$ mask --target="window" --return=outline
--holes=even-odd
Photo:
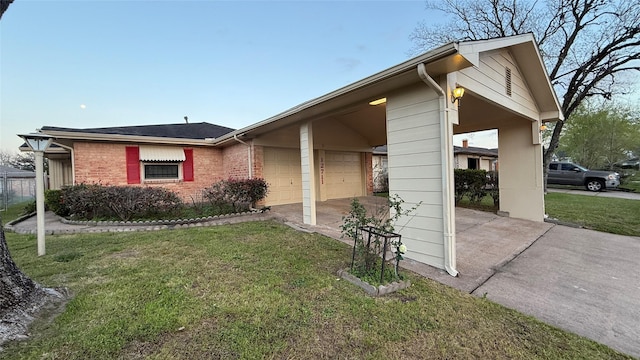
[[[558,170],[558,164],[551,164],[550,163],[549,168],[552,170]]]
[[[468,158],[468,169],[479,169],[478,163],[479,161],[479,159],[475,158]]]
[[[163,146],[126,146],[126,162],[127,184],[139,184],[143,181],[159,182],[188,181],[194,181],[194,162],[193,149],[187,149],[175,147]]]
[[[176,163],[166,164],[152,164],[144,163],[144,180],[154,180],[158,179],[169,180],[180,180],[180,164]]]

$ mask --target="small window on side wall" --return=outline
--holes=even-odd
[[[144,180],[181,180],[181,168],[180,163],[143,163],[143,172]]]

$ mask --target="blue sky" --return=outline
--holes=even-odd
[[[413,46],[408,36],[420,21],[436,21],[441,14],[428,14],[423,1],[292,1],[288,2],[156,1],[42,1],[16,0],[0,20],[0,148],[14,152],[22,141],[14,134],[31,132],[44,125],[76,128],[181,123],[185,114],[191,122],[208,122],[235,128],[240,128],[265,119],[305,101],[317,97],[406,60]],[[470,145],[484,146],[483,142],[471,139]]]

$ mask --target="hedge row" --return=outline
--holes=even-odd
[[[494,171],[490,171],[471,169],[454,169],[455,193],[455,203],[457,204],[466,196],[470,202],[476,204],[480,203],[485,196],[489,195],[492,197],[494,206],[499,206],[499,196],[498,173]]]
[[[167,189],[160,187],[121,186],[105,186],[97,184],[81,184],[70,186],[66,186],[59,190],[50,190],[45,193],[45,202],[49,210],[61,216],[85,220],[104,219],[119,219],[123,221],[164,217],[178,216],[185,210],[186,206],[177,194]],[[232,208],[234,212],[247,210],[257,202],[265,197],[267,193],[267,183],[262,179],[247,179],[239,180],[231,179],[218,182],[203,190],[203,196],[212,205],[219,209]]]

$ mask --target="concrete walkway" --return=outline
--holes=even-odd
[[[485,295],[491,300],[535,317],[550,324],[584,336],[636,357],[640,357],[640,255],[640,238],[615,235],[540,222],[536,222],[500,217],[494,214],[456,207],[456,240],[458,277],[452,277],[442,270],[408,259],[400,264],[421,275],[477,296]],[[63,224],[53,213],[47,213],[46,232],[57,234],[81,232],[137,231],[188,226],[209,226],[253,220],[276,219],[302,231],[317,232],[353,245],[348,239],[341,239],[339,227],[349,210],[350,199],[341,199],[317,203],[317,226],[303,225],[301,204],[275,206],[267,213],[226,217],[196,224],[152,226],[84,226]],[[361,197],[360,202],[372,212],[384,205],[386,199],[378,197]],[[35,233],[35,216],[13,226],[15,232]]]

